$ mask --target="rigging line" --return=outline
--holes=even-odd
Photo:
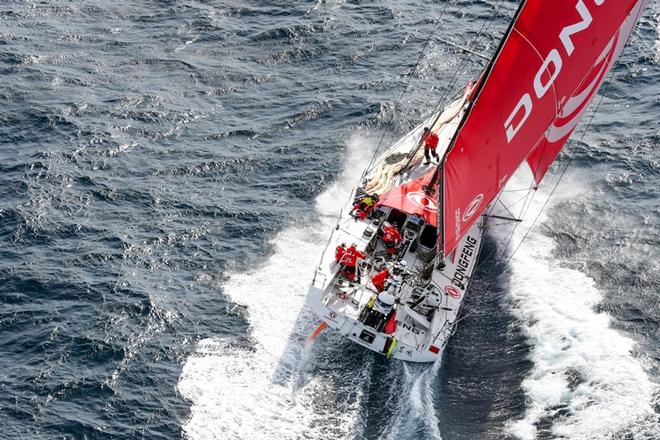
[[[503,206],[507,213],[508,212],[511,216],[515,216],[514,215],[511,211],[507,205],[506,205],[500,200],[498,200],[501,205]],[[511,206],[515,206],[516,202]],[[492,213],[489,215],[493,215]]]
[[[481,58],[489,61],[490,59],[489,57],[469,48],[453,42],[446,39],[440,38],[437,40],[453,47],[463,51],[466,52],[470,53]]]
[[[487,257],[480,260],[475,267],[473,273],[481,267],[491,257],[497,253],[498,247],[500,245],[506,240],[506,245],[504,245],[504,249],[507,249],[517,229],[521,222],[515,222],[514,226],[512,230],[507,239],[503,240],[497,242],[497,246],[489,253]],[[519,203],[521,200],[525,200],[518,217],[522,219],[525,211],[525,205],[534,187],[534,183],[533,180],[529,189],[526,195],[516,201],[512,206]],[[500,191],[491,207],[489,211],[486,215],[488,216],[492,214],[494,210],[497,203],[499,202],[503,204],[500,199],[504,191]],[[485,227],[488,227],[488,224],[486,223]],[[516,216],[512,213],[511,213],[514,217]]]
[[[445,106],[443,105],[448,99],[451,92],[457,98],[459,94],[458,90],[454,91],[454,87],[458,81],[458,73],[466,66],[471,54],[476,54],[470,47],[476,45],[479,38],[488,32],[492,24],[495,13],[499,12],[502,0],[498,0],[497,4],[492,9],[488,18],[484,20],[478,32],[463,50],[464,52],[457,67],[455,68],[446,88],[443,95],[439,98],[435,107],[437,109],[437,115],[428,126],[431,127],[435,126],[440,117],[444,114]],[[416,147],[409,154],[410,158],[404,167],[406,169],[417,153],[423,144],[419,141]],[[446,42],[444,39],[438,39],[439,41]]]
[[[407,92],[412,79],[415,75],[418,67],[433,35],[437,30],[440,27],[441,21],[449,5],[453,1],[448,1],[443,8],[432,30],[428,36],[413,68],[409,71],[406,83],[396,103],[396,107],[400,106],[401,101]],[[372,166],[382,145],[387,129],[384,129],[378,144],[369,164],[362,173],[361,180],[363,179]]]
[[[470,58],[470,53],[466,53],[462,58],[457,68],[455,69],[443,96],[440,99],[437,108],[446,100],[456,84],[458,80],[458,72],[464,68]],[[489,30],[494,20],[493,18],[495,13],[499,12],[502,0],[498,0],[497,4],[493,8],[487,20],[483,22],[476,36],[468,43],[467,48],[471,49],[472,47],[476,46],[477,40]],[[438,120],[436,119],[432,125]]]
[[[506,241],[506,243],[503,247],[504,250],[508,249],[517,229],[521,223],[519,222],[515,222],[514,227],[507,238],[496,242],[496,246],[486,257],[482,257],[473,270],[473,274],[481,267],[484,265],[486,261],[498,252],[499,247]],[[535,182],[532,180],[530,188],[527,189],[527,194],[515,202],[512,206],[519,203],[521,200],[525,200],[521,208],[518,218],[524,218],[524,214],[526,210],[525,206],[530,195],[533,191],[532,200],[536,192],[534,188]],[[500,191],[491,206],[490,210],[486,214],[487,217],[492,214],[498,202],[502,203],[500,199],[504,191]],[[490,224],[485,223],[484,227],[487,228]],[[481,302],[479,301],[475,306],[476,306]],[[501,261],[504,257],[500,257]],[[511,213],[514,217],[516,216],[512,213]],[[496,226],[492,224],[489,226]]]
[[[453,89],[458,80],[458,73],[467,63],[470,58],[470,53],[466,53],[462,56],[459,66],[454,71],[449,83],[450,85],[446,88],[445,92],[439,100],[435,108],[441,108],[442,103],[446,101],[450,93]],[[468,45],[467,48],[476,44],[479,38],[487,32],[492,24],[494,15],[500,11],[502,0],[498,0],[497,4],[493,8],[488,19],[483,22],[477,34]],[[426,41],[423,49],[414,68],[413,73],[417,71],[417,67],[420,62],[426,48],[439,25],[440,20],[444,14],[446,9],[450,2],[445,5],[436,25]],[[369,164],[362,174],[361,180],[363,179],[372,166],[380,149],[386,132],[384,131],[382,136]],[[413,75],[411,75],[397,103],[398,107],[407,89]],[[443,112],[439,110],[437,115],[431,126],[435,124]]]
[[[508,264],[513,258],[522,245],[529,234],[535,226],[540,217],[566,173],[577,153],[573,153],[569,158],[559,177],[532,223],[523,236],[520,242],[504,262],[504,264]],[[578,142],[582,143],[584,138],[589,130],[594,118],[598,111],[605,95],[611,83],[614,71],[614,69],[612,69],[609,75],[609,79],[605,85],[597,105],[592,113],[586,126]],[[483,295],[480,295],[479,299],[475,305],[467,313],[455,321],[457,323],[469,316],[479,305],[494,283],[492,280],[488,285]],[[504,255],[500,260],[500,261],[504,261]]]
[[[531,191],[531,190],[528,189],[526,194],[525,195],[514,202],[508,204],[508,206],[506,205],[500,200],[499,201],[502,205],[506,211],[508,213],[513,217],[515,217],[515,214],[508,208],[513,208],[521,202],[526,200],[529,195]],[[502,210],[495,212],[494,213],[494,207],[493,210],[488,214],[489,216],[494,215],[498,215],[506,212]]]
[[[528,188],[521,188],[523,189],[507,190],[502,191],[506,193],[518,192],[522,192],[524,191],[528,192],[531,190]]]

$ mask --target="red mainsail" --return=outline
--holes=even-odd
[[[593,100],[611,68],[619,57],[647,1],[645,0],[637,3],[619,30],[612,38],[606,47],[596,60],[589,73],[584,79],[572,96],[568,98],[560,111],[537,146],[527,159],[529,165],[534,175],[535,181],[539,183],[559,153]]]
[[[541,179],[567,139],[625,43],[646,0],[527,0],[522,3],[505,39],[480,84],[473,102],[455,136],[443,162],[442,183],[442,232],[439,245],[445,255],[449,254],[502,188],[523,161],[528,160],[537,181]]]

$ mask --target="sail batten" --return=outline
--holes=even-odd
[[[442,231],[439,246],[445,255],[449,254],[504,186],[522,162],[527,161],[538,183],[576,126],[623,47],[647,0],[623,0],[604,2],[581,0],[526,0],[519,8],[506,35],[481,80],[470,105],[442,163],[442,196],[440,202]]]

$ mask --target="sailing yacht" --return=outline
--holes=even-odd
[[[332,232],[308,292],[307,304],[322,321],[314,336],[327,326],[359,345],[392,358],[415,362],[432,362],[440,358],[450,336],[454,333],[478,258],[491,211],[510,178],[521,167],[529,167],[536,188],[570,136],[624,47],[648,0],[523,0],[491,61],[474,85],[469,83],[460,97],[432,114],[374,160],[366,170]],[[425,160],[424,146],[431,132],[437,137],[438,163]]]

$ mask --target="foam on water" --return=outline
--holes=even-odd
[[[282,439],[311,438],[344,438],[356,429],[361,396],[347,398],[341,403],[325,404],[324,399],[335,393],[337,387],[359,388],[349,379],[341,383],[325,380],[314,375],[304,376],[304,359],[314,354],[302,349],[304,340],[318,321],[303,308],[308,286],[327,239],[327,235],[367,160],[373,143],[355,136],[349,143],[350,166],[335,184],[316,200],[321,223],[303,222],[282,231],[273,241],[275,253],[264,266],[250,272],[234,272],[222,287],[232,301],[246,307],[250,326],[249,344],[242,344],[235,338],[210,338],[200,342],[196,353],[188,359],[183,369],[178,387],[183,396],[192,401],[191,417],[184,427],[186,434],[193,439],[220,438]],[[362,366],[363,374],[369,368]]]
[[[439,369],[441,365],[441,360],[438,360],[420,374],[419,371],[412,370],[408,364],[404,365],[407,379],[413,383],[410,389],[410,400],[415,418],[422,422],[429,439],[438,440],[442,439],[438,424],[438,419],[434,403],[434,390]]]
[[[532,347],[530,357],[534,366],[522,385],[528,401],[524,418],[511,422],[508,427],[509,432],[522,439],[535,439],[541,426],[549,426],[553,436],[575,439],[604,438],[622,430],[630,430],[637,423],[653,416],[653,397],[657,387],[647,376],[640,360],[631,353],[635,342],[610,327],[611,316],[595,310],[602,297],[593,280],[582,272],[564,267],[554,254],[555,243],[537,227],[531,232],[510,262],[509,302],[513,312],[523,325]],[[518,228],[514,239],[519,241],[539,212],[548,195],[547,188],[545,193],[536,194],[522,226]],[[586,190],[573,182],[563,181],[553,199],[556,204],[558,197],[570,197]],[[541,212],[537,226],[546,220],[545,214]]]
[[[394,360],[388,367],[387,376],[387,382],[391,384],[388,394],[390,397],[386,406],[389,414],[386,424],[382,429],[380,435],[376,436],[374,432],[365,432],[366,438],[377,438],[385,440],[397,440],[411,438],[418,438],[423,433],[422,438],[432,440],[442,440],[437,411],[435,405],[435,390],[439,384],[437,380],[441,362],[437,362],[431,365],[423,364],[412,364]]]

